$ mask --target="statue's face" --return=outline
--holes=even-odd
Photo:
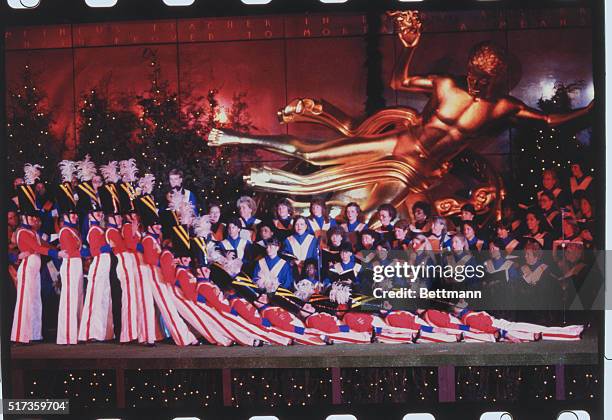
[[[470,66],[468,70],[467,79],[468,89],[468,93],[475,98],[481,98],[485,99],[493,96],[494,87],[496,80],[491,76],[483,72],[475,66]]]

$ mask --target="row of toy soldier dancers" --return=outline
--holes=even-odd
[[[170,210],[175,222],[162,229],[159,212],[152,197],[155,180],[149,173],[134,181],[139,188],[117,188],[117,162],[99,167],[107,182],[96,196],[87,193],[87,177],[97,170],[88,159],[77,163],[66,161],[61,162],[63,183],[59,187],[58,208],[62,216],[58,250],[43,242],[35,230],[39,213],[31,196],[31,181],[20,188],[18,194],[22,223],[16,233],[20,254],[17,283],[17,299],[10,341],[24,343],[40,339],[40,256],[47,255],[62,259],[60,308],[58,314],[57,343],[63,344],[114,339],[113,322],[120,322],[119,342],[137,342],[150,345],[163,338],[165,330],[177,345],[193,345],[202,341],[225,346],[233,345],[290,344],[323,345],[336,342],[368,343],[374,340],[389,343],[429,341],[437,342],[510,340],[515,341],[532,341],[541,339],[578,340],[584,326],[549,327],[501,320],[483,312],[456,311],[456,315],[436,310],[396,311],[371,297],[351,294],[350,287],[340,282],[333,284],[328,295],[313,294],[305,301],[281,286],[275,269],[262,270],[255,281],[240,272],[242,262],[231,253],[220,254],[213,243],[206,244],[205,236],[208,217],[194,218],[193,205],[176,194],[171,198]],[[85,248],[79,234],[75,195],[67,183],[76,171],[83,180],[76,195],[82,206],[86,206],[89,223]],[[110,270],[115,269],[121,288],[120,320],[113,318],[110,285]],[[272,238],[265,240],[267,257],[279,251],[279,240]],[[32,181],[40,175],[37,165],[26,165],[26,180]],[[89,261],[86,288],[83,284],[83,261]]]

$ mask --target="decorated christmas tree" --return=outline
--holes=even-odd
[[[219,106],[216,89],[210,90],[206,96],[196,98],[188,97],[184,98],[185,105],[181,106],[177,93],[172,91],[167,80],[162,78],[162,70],[154,50],[146,50],[144,55],[150,68],[150,89],[138,98],[138,104],[142,111],[138,118],[139,134],[139,154],[136,156],[140,162],[143,170],[153,173],[158,183],[158,193],[168,191],[168,172],[173,168],[182,169],[186,183],[185,187],[193,191],[198,199],[198,206],[204,211],[207,201],[218,200],[224,205],[228,205],[236,200],[242,189],[240,157],[228,148],[216,149],[206,146],[206,138],[211,129],[215,127],[234,128],[244,130],[252,128],[247,112],[243,94],[235,95],[232,108],[229,114]]]
[[[58,141],[51,132],[51,127],[54,122],[51,111],[46,106],[46,93],[38,87],[35,77],[29,65],[25,65],[21,78],[16,86],[10,87],[7,106],[7,133],[8,139],[7,146],[9,174],[11,178],[23,176],[23,163],[37,163],[44,166],[42,173],[43,179],[50,179],[54,176],[57,163],[61,154],[63,144]]]
[[[101,163],[107,160],[120,160],[130,158],[136,150],[132,137],[133,132],[136,127],[136,117],[131,111],[119,111],[112,109],[107,95],[103,94],[97,88],[93,88],[81,98],[78,125],[78,134],[77,159],[89,154]]]
[[[528,128],[522,128],[517,131],[515,144],[516,166],[514,171],[516,178],[511,187],[510,196],[515,197],[519,202],[530,205],[535,203],[537,192],[542,189],[542,172],[547,169],[554,169],[559,179],[569,179],[570,163],[576,160],[589,161],[590,148],[588,144],[584,144],[578,139],[577,132],[579,128],[572,124],[555,128],[546,127]],[[582,81],[568,84],[557,83],[552,97],[547,99],[541,98],[538,102],[538,107],[545,113],[566,113],[572,111],[572,102],[571,95],[582,87]],[[585,171],[591,172],[591,168],[584,167]]]

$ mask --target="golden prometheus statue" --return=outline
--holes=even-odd
[[[281,122],[309,122],[333,128],[341,137],[324,141],[298,138],[290,135],[258,136],[213,129],[208,136],[208,146],[245,145],[259,147],[299,159],[320,168],[314,172],[304,175],[270,167],[252,168],[250,174],[244,177],[247,184],[257,190],[294,196],[331,195],[328,204],[341,205],[351,201],[358,202],[364,212],[373,212],[377,206],[385,202],[393,204],[403,216],[409,215],[409,197],[423,197],[433,203],[439,214],[448,215],[457,212],[461,202],[453,197],[432,198],[430,193],[442,184],[452,165],[451,161],[485,135],[492,126],[522,121],[551,126],[557,126],[588,114],[594,103],[566,114],[545,114],[529,107],[516,98],[499,94],[509,65],[504,50],[489,42],[478,43],[471,51],[468,60],[467,89],[453,77],[429,74],[413,75],[410,71],[410,64],[422,34],[422,22],[418,11],[396,11],[387,14],[394,19],[404,50],[393,75],[391,87],[396,90],[429,95],[429,100],[421,113],[407,107],[388,107],[360,121],[354,120],[326,101],[306,98],[294,100],[277,113]],[[478,211],[485,212],[502,196],[501,185],[490,178],[489,184],[473,190],[470,199]]]

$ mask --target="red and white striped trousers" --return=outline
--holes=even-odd
[[[111,255],[107,253],[103,253],[98,256],[94,257],[89,268],[87,278],[87,284],[83,308],[78,337],[79,341],[83,341],[96,340],[101,341],[112,340],[114,336],[114,332],[112,312],[112,303],[110,285]]]
[[[61,290],[58,315],[57,336],[56,340],[57,344],[78,344],[79,325],[83,308],[83,268],[81,258],[64,258],[60,267]]]

